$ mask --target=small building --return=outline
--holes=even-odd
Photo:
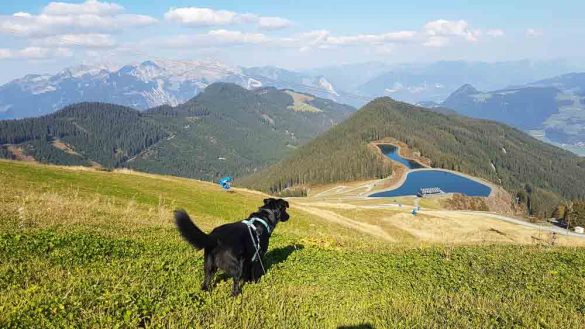
[[[425,197],[429,196],[445,194],[444,190],[443,192],[439,187],[430,187],[428,188],[422,188],[417,192],[417,196],[420,197]]]

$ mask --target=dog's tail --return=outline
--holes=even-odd
[[[213,246],[217,243],[206,234],[197,227],[192,221],[185,210],[179,209],[175,211],[174,216],[177,227],[183,238],[192,245],[198,250],[207,247]]]

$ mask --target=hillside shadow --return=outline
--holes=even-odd
[[[353,325],[341,326],[337,327],[337,329],[372,329],[374,328],[372,325],[368,323],[364,323],[364,324]]]

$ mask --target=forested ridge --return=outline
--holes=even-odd
[[[14,120],[0,121],[0,144],[20,145],[26,154],[33,156],[37,161],[60,164],[72,164],[87,165],[90,161],[94,161],[106,167],[117,167],[142,150],[152,145],[167,135],[160,125],[144,117],[140,112],[127,107],[102,103],[81,103],[65,107],[56,113],[37,118]],[[76,147],[68,152],[53,146],[53,142],[59,142]]]
[[[162,106],[142,112],[126,107],[101,103],[83,103],[72,105],[50,115],[29,119],[0,121],[0,157],[15,158],[9,147],[18,148],[22,154],[41,162],[68,165],[100,165],[107,168],[127,167],[143,171],[212,180],[224,175],[245,175],[278,161],[287,153],[346,118],[355,108],[327,100],[316,98],[308,102],[322,111],[316,113],[296,112],[288,108],[294,101],[287,92],[273,88],[265,88],[251,91],[233,84],[217,83],[211,85],[202,93],[190,101],[176,107]]]
[[[368,147],[369,143],[389,136],[405,143],[412,149],[431,159],[433,167],[455,170],[488,180],[519,196],[522,202],[529,202],[534,214],[550,211],[560,197],[574,199],[585,197],[585,160],[559,148],[539,141],[516,129],[494,122],[452,115],[448,116],[384,97],[372,101],[347,120],[299,149],[281,162],[243,180],[243,185],[274,193],[296,186],[352,180],[379,178],[391,174],[377,152]]]

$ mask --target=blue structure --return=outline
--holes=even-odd
[[[231,183],[233,180],[234,179],[230,176],[226,176],[226,177],[221,178],[218,182],[221,187],[225,190],[229,190],[231,187]]]

